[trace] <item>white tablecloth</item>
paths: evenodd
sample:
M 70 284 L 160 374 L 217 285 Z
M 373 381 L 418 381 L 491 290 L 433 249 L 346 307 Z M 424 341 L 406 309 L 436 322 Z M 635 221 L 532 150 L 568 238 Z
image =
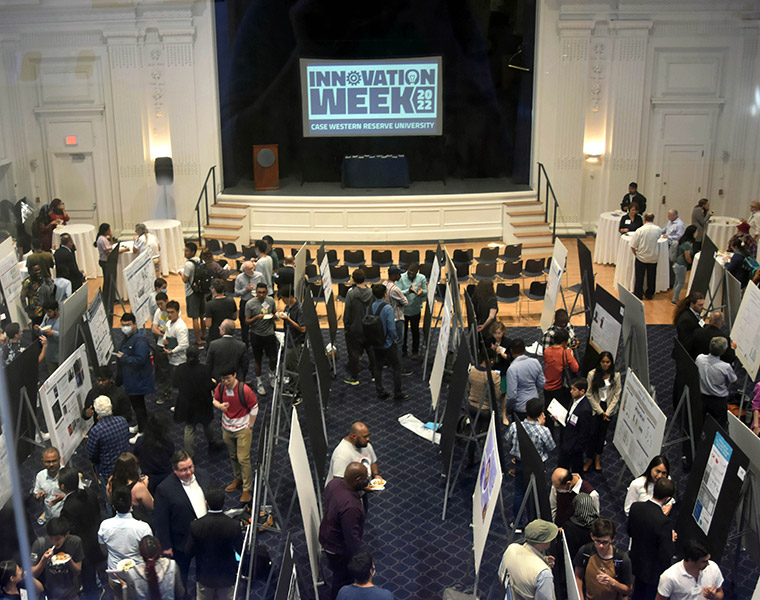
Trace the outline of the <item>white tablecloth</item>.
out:
M 726 261 L 730 260 L 731 254 L 719 252 L 715 254 L 714 261 L 715 261 L 712 272 L 708 289 L 711 291 L 706 294 L 706 308 L 709 304 L 712 297 L 712 305 L 717 308 L 722 305 L 722 285 Z M 686 292 L 687 296 L 690 292 L 694 273 L 696 273 L 700 258 L 702 252 L 697 252 L 694 257 Z
M 621 211 L 604 212 L 600 216 L 597 228 L 597 233 L 594 252 L 594 262 L 600 264 L 615 264 L 617 256 L 618 245 L 620 237 L 619 228 L 619 222 L 624 213 Z
M 122 300 L 127 301 L 128 299 L 128 293 L 124 273 L 124 269 L 139 255 L 134 253 L 133 252 L 133 241 L 126 241 L 120 243 L 120 248 L 128 247 L 128 252 L 120 253 L 118 258 L 117 275 L 116 287 Z
M 620 237 L 618 245 L 617 258 L 614 282 L 613 286 L 617 290 L 617 284 L 620 283 L 633 293 L 635 280 L 635 257 L 631 249 L 631 240 L 634 233 L 628 233 Z M 665 291 L 669 289 L 669 273 L 670 269 L 668 247 L 667 239 L 661 237 L 658 243 L 658 261 L 657 266 L 655 292 Z
M 94 245 L 96 238 L 96 229 L 94 225 L 89 224 L 77 223 L 54 228 L 52 242 L 54 248 L 60 247 L 60 236 L 64 233 L 71 235 L 75 245 L 77 262 L 81 270 L 83 270 L 87 278 L 102 277 L 102 273 L 98 263 L 98 253 Z
M 735 228 L 740 224 L 740 219 L 731 217 L 721 216 L 713 216 L 708 223 L 707 234 L 716 245 L 719 251 L 724 251 L 729 250 L 727 246 L 731 237 L 739 231 Z
M 158 238 L 160 245 L 160 273 L 165 276 L 171 273 L 177 273 L 181 271 L 185 263 L 184 252 L 184 240 L 180 221 L 176 220 L 165 219 L 163 220 L 151 220 L 144 223 L 150 232 L 154 233 Z

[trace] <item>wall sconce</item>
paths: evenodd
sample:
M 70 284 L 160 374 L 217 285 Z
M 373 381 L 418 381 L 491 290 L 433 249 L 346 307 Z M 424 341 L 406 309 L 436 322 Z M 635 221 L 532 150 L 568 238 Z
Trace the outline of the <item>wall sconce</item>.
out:
M 584 153 L 585 162 L 592 165 L 600 165 L 602 161 L 601 162 L 602 154 L 592 154 Z

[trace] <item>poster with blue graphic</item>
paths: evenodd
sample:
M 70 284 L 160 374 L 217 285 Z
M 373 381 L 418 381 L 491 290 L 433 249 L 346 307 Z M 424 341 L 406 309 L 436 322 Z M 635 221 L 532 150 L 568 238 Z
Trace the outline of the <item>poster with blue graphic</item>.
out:
M 716 506 L 733 450 L 726 440 L 720 433 L 716 433 L 703 476 L 692 515 L 702 531 L 707 535 L 714 516 Z

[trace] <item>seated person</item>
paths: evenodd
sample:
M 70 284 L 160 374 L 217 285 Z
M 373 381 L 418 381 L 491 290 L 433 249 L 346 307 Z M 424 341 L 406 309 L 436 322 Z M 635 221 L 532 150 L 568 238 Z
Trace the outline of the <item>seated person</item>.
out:
M 639 228 L 643 226 L 643 220 L 639 211 L 639 205 L 634 201 L 630 206 L 628 214 L 622 216 L 619 223 L 619 232 L 623 234 L 636 231 Z

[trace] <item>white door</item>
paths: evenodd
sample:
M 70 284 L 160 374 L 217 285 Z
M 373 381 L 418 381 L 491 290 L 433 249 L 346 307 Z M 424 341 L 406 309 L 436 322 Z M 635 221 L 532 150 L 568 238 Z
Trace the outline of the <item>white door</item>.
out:
M 667 210 L 672 207 L 677 209 L 682 219 L 688 225 L 691 219 L 691 211 L 699 199 L 704 196 L 706 188 L 705 146 L 701 144 L 664 144 L 663 149 L 663 155 L 661 189 L 655 212 L 657 223 L 665 223 Z
M 96 173 L 92 152 L 62 152 L 52 152 L 52 196 L 63 199 L 67 211 L 73 222 L 98 223 L 97 214 L 97 194 Z

